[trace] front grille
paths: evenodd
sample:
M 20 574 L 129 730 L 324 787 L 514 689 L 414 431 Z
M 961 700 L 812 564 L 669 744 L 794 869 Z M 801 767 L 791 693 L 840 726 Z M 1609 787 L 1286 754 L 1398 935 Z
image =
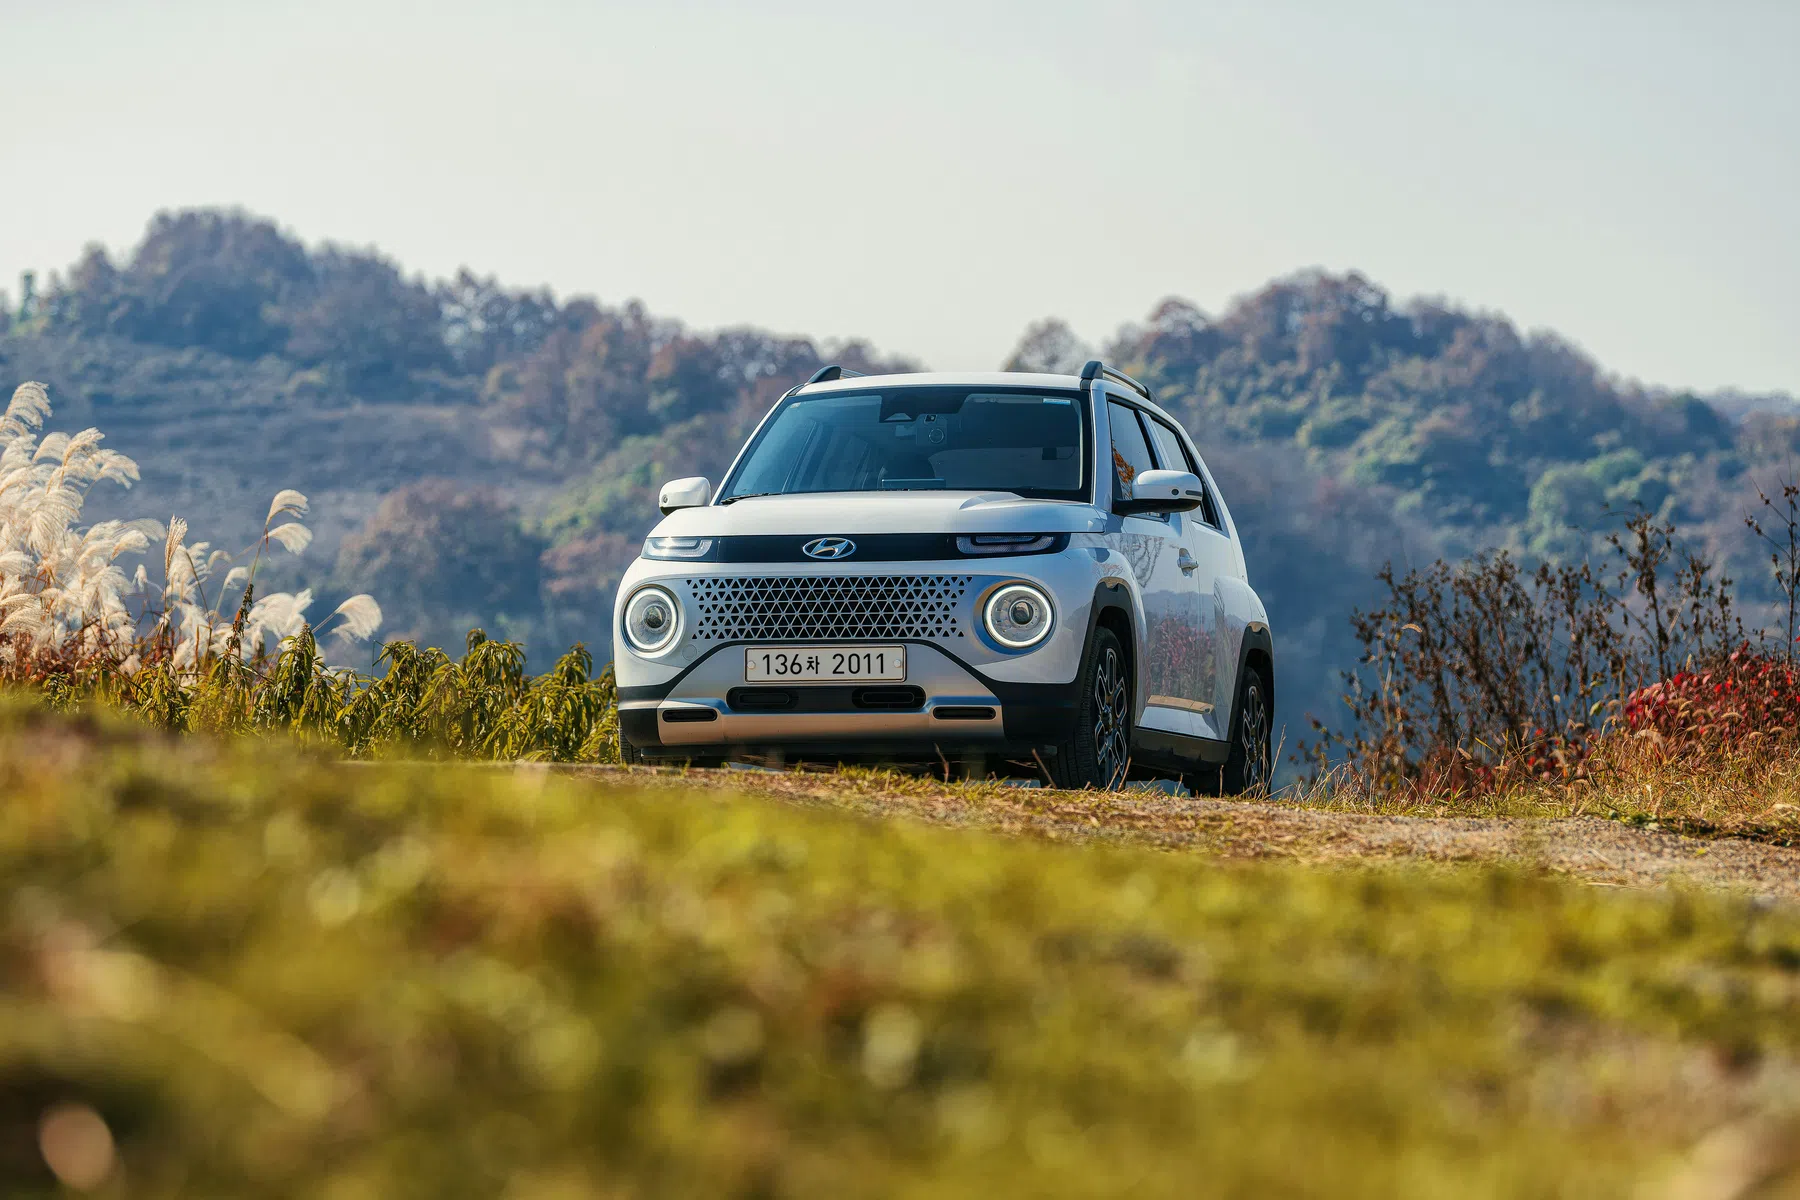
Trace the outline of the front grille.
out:
M 973 581 L 971 576 L 894 575 L 890 576 L 704 576 L 686 580 L 698 610 L 692 635 L 695 640 L 813 641 L 869 639 L 951 639 L 966 636 L 955 613 Z

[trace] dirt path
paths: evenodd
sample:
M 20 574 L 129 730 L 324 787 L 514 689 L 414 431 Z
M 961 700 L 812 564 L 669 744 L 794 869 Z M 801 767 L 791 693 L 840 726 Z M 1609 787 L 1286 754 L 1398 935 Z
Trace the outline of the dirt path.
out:
M 805 805 L 1061 840 L 1125 842 L 1208 852 L 1229 858 L 1284 858 L 1315 862 L 1410 858 L 1441 862 L 1502 861 L 1563 873 L 1600 886 L 1695 886 L 1730 889 L 1772 901 L 1800 902 L 1800 849 L 1727 838 L 1697 839 L 1595 818 L 1441 818 L 1388 816 L 1151 793 L 1081 793 L 984 785 L 944 786 L 927 780 L 876 776 L 693 771 L 683 776 L 637 770 L 629 775 L 634 785 L 727 787 Z M 607 768 L 575 768 L 578 772 L 622 783 L 625 772 Z

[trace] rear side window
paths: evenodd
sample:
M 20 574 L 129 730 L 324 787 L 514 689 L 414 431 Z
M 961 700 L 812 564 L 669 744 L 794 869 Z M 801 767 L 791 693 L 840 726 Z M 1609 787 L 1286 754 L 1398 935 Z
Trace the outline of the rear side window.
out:
M 1205 486 L 1205 479 L 1177 432 L 1158 418 L 1146 417 L 1162 469 L 1189 471 L 1201 479 L 1204 495 L 1200 513 L 1206 523 L 1217 528 L 1222 528 L 1210 489 Z
M 1109 402 L 1109 424 L 1111 428 L 1114 501 L 1125 501 L 1131 499 L 1133 482 L 1140 472 L 1154 469 L 1154 461 L 1134 408 L 1114 402 Z

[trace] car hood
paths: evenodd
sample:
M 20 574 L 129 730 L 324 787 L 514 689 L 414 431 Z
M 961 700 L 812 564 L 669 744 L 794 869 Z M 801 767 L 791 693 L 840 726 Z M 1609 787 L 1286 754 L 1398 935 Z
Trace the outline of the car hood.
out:
M 749 498 L 726 505 L 711 505 L 675 511 L 656 526 L 651 535 L 713 537 L 756 534 L 841 535 L 892 533 L 1069 533 L 1101 530 L 1105 520 L 1092 506 L 1077 502 L 1024 499 L 1013 493 L 922 491 L 898 493 L 817 493 Z

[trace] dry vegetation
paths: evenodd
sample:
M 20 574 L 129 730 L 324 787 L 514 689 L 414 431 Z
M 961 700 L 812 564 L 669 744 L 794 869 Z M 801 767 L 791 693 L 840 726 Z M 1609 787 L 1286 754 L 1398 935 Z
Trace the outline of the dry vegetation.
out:
M 1485 805 L 1457 809 L 1398 803 L 1388 793 L 1358 798 L 1342 791 L 1278 795 L 1269 802 L 1229 801 L 1146 788 L 1117 792 L 1067 792 L 995 782 L 943 782 L 887 771 L 745 773 L 737 771 L 634 772 L 628 780 L 600 767 L 597 777 L 619 785 L 649 788 L 726 788 L 798 805 L 1063 842 L 1128 845 L 1197 852 L 1224 859 L 1336 864 L 1390 860 L 1415 864 L 1476 863 L 1547 872 L 1604 885 L 1705 887 L 1729 890 L 1766 900 L 1800 901 L 1800 847 L 1790 808 L 1774 815 L 1783 822 L 1771 829 L 1699 831 L 1672 821 L 1619 819 L 1618 813 L 1583 811 L 1573 795 L 1484 795 Z M 568 768 L 580 775 L 597 769 Z
M 59 716 L 39 707 L 0 709 L 0 878 L 0 1173 L 11 1195 L 52 1195 L 62 1185 L 115 1196 L 1152 1195 L 1346 1195 L 1749 1195 L 1795 1187 L 1800 926 L 1791 910 L 1700 893 L 1597 890 L 1505 868 L 1237 864 L 1122 845 L 1073 846 L 798 809 L 750 791 L 698 791 L 675 778 L 613 775 L 611 786 L 543 769 L 341 764 L 279 744 L 161 736 L 132 721 Z M 1014 791 L 1023 805 L 1072 806 L 1083 798 L 976 787 L 938 790 L 977 810 Z
M 608 761 L 617 758 L 610 671 L 594 679 L 591 655 L 577 645 L 541 677 L 527 677 L 523 648 L 471 631 L 462 660 L 400 641 L 383 647 L 372 675 L 332 666 L 316 640 L 326 630 L 345 643 L 366 640 L 381 624 L 380 607 L 368 594 L 348 597 L 315 629 L 307 618 L 311 592 L 256 594 L 256 571 L 273 546 L 298 555 L 312 539 L 302 522 L 307 498 L 292 489 L 276 493 L 257 544 L 236 555 L 189 539 L 183 520 L 78 523 L 88 488 L 102 480 L 129 486 L 139 472 L 130 458 L 102 447 L 99 430 L 38 436 L 51 411 L 43 386 L 21 384 L 0 420 L 0 682 L 26 686 L 63 711 L 94 704 L 124 710 L 172 733 L 287 733 L 364 757 L 394 752 L 480 758 Z M 154 579 L 143 563 L 128 577 L 121 561 L 146 550 L 161 543 L 161 570 Z

